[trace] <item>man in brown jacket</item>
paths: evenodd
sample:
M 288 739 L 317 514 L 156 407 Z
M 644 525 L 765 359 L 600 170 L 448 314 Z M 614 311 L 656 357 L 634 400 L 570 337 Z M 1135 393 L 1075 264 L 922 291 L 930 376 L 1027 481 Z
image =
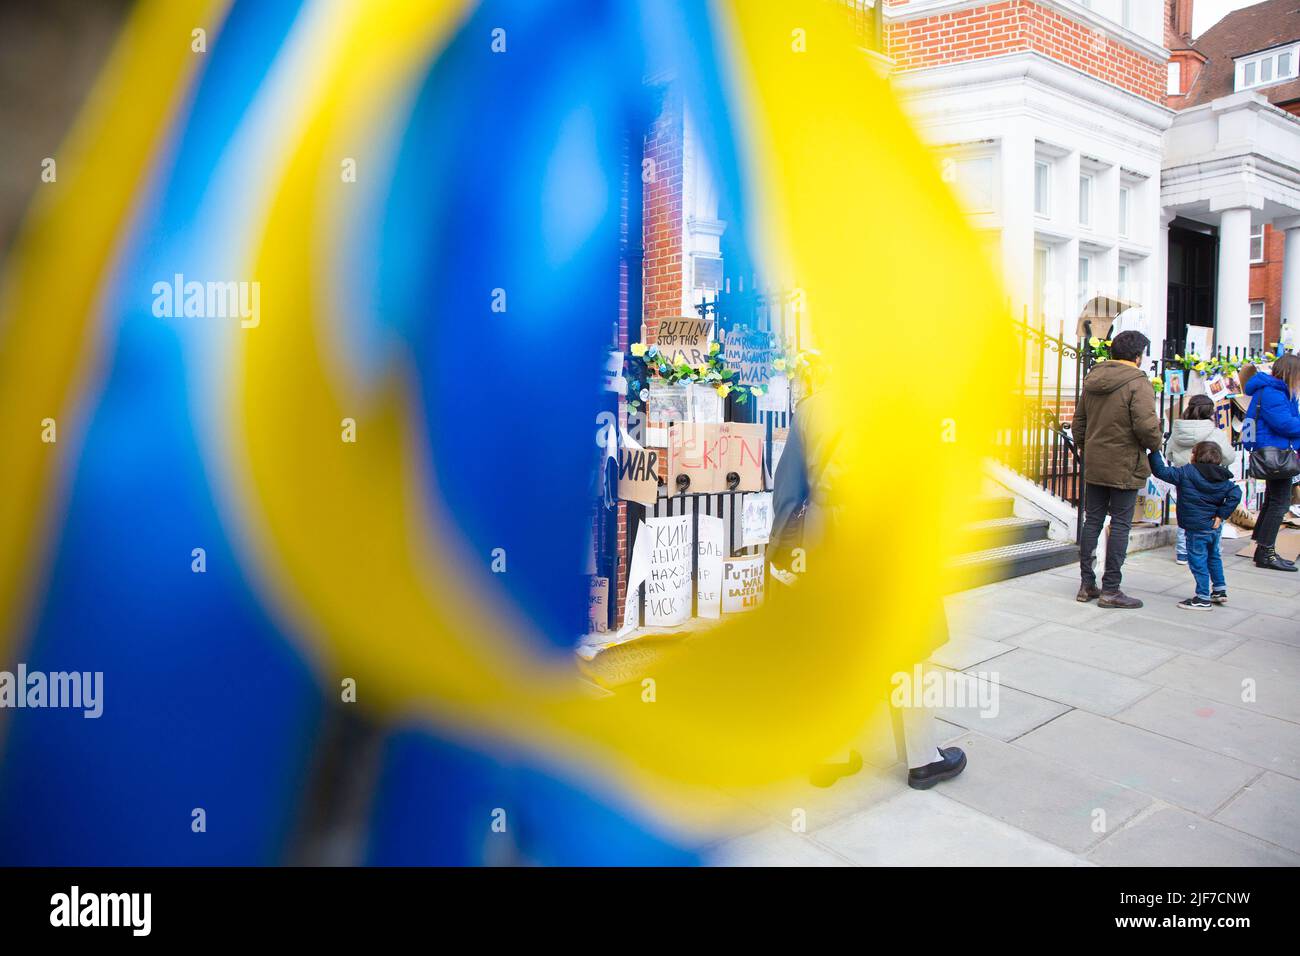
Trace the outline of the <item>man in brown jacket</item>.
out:
M 1152 384 L 1138 365 L 1150 342 L 1138 331 L 1125 331 L 1115 337 L 1111 346 L 1112 358 L 1093 368 L 1086 378 L 1072 424 L 1074 440 L 1083 451 L 1085 520 L 1080 540 L 1081 585 L 1076 599 L 1084 603 L 1098 597 L 1099 606 L 1111 608 L 1141 608 L 1143 603 L 1119 590 L 1137 493 L 1151 473 L 1147 463 L 1147 450 L 1161 448 L 1162 438 Z M 1101 588 L 1097 589 L 1094 565 L 1095 551 L 1107 514 L 1111 519 Z

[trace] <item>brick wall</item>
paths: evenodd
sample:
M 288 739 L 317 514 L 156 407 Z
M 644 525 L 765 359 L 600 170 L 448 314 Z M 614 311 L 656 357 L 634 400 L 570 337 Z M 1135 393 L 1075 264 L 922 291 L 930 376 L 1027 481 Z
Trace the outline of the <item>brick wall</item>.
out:
M 1141 53 L 1095 29 L 1030 0 L 1001 0 L 1001 2 L 894 23 L 888 31 L 887 49 L 899 72 L 1033 50 L 1154 102 L 1163 102 L 1166 82 L 1166 64 Z M 895 3 L 890 6 L 897 11 L 907 4 Z
M 1283 248 L 1286 234 L 1266 225 L 1264 238 L 1265 244 L 1265 259 L 1263 263 L 1250 265 L 1249 299 L 1253 301 L 1261 299 L 1265 301 L 1265 338 L 1266 348 L 1279 339 L 1281 322 L 1281 293 L 1283 266 Z
M 661 106 L 646 138 L 644 158 L 653 162 L 653 178 L 644 184 L 643 320 L 647 327 L 647 342 L 654 342 L 659 320 L 681 316 L 683 289 L 683 228 L 682 191 L 683 157 L 682 113 L 679 95 L 670 87 L 660 90 Z M 640 330 L 633 330 L 634 341 Z

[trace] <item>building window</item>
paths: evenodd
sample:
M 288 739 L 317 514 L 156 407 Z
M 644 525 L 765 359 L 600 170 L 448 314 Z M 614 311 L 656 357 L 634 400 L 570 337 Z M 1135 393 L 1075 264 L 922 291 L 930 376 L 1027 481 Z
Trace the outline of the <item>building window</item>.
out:
M 1081 226 L 1091 227 L 1092 223 L 1092 210 L 1091 205 L 1093 180 L 1091 176 L 1081 175 L 1079 181 L 1079 198 L 1078 221 Z
M 1043 161 L 1036 161 L 1034 175 L 1034 210 L 1037 215 L 1045 217 L 1050 217 L 1050 167 L 1048 163 Z
M 1118 204 L 1118 234 L 1122 237 L 1129 237 L 1129 231 L 1130 199 L 1130 189 L 1127 187 L 1121 187 L 1119 191 Z
M 1128 289 L 1130 270 L 1128 263 L 1120 263 L 1118 267 L 1118 282 L 1117 297 L 1126 301 L 1130 298 Z
M 1034 250 L 1033 276 L 1034 288 L 1034 300 L 1038 319 L 1044 324 L 1046 315 L 1048 311 L 1047 292 L 1047 287 L 1050 265 L 1050 250 L 1043 246 L 1036 246 Z
M 1091 259 L 1087 256 L 1080 256 L 1078 263 L 1078 298 L 1080 309 L 1087 302 L 1090 296 L 1089 291 L 1090 271 Z
M 1260 353 L 1264 351 L 1264 332 L 1265 302 L 1261 300 L 1249 302 L 1249 351 L 1253 353 Z
M 1283 49 L 1276 49 L 1236 59 L 1235 90 L 1241 90 L 1291 80 L 1297 77 L 1297 46 L 1293 44 Z
M 1265 226 L 1262 224 L 1257 226 L 1252 226 L 1250 237 L 1250 263 L 1255 264 L 1264 262 L 1265 255 L 1264 234 Z
M 1181 93 L 1181 63 L 1176 61 L 1172 61 L 1168 63 L 1167 92 L 1168 95 L 1177 95 Z

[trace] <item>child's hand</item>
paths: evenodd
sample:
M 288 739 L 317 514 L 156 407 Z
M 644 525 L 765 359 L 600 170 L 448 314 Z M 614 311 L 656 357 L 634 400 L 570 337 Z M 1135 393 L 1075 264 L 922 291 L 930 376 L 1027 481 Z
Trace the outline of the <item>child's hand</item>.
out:
M 1222 525 L 1222 519 L 1218 516 L 1214 516 L 1212 523 L 1212 528 L 1217 529 Z

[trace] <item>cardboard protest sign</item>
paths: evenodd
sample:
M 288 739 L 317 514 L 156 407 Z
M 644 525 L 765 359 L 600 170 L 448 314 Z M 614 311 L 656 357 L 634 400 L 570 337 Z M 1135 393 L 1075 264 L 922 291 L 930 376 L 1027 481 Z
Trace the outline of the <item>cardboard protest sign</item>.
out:
M 588 630 L 592 633 L 606 632 L 608 628 L 609 586 L 609 578 L 601 576 L 590 576 L 589 581 L 588 604 Z
M 617 494 L 620 499 L 634 501 L 647 505 L 653 505 L 658 497 L 658 465 L 660 454 L 659 450 L 642 448 L 629 438 L 619 452 L 619 461 Z
M 741 530 L 742 546 L 749 546 L 768 543 L 774 516 L 773 512 L 772 493 L 767 492 L 756 494 L 743 495 Z
M 689 386 L 685 383 L 670 385 L 657 382 L 651 382 L 648 389 L 647 414 L 649 421 L 653 423 L 665 423 L 689 420 Z
M 670 426 L 668 438 L 668 494 L 674 494 L 683 489 L 677 479 L 683 475 L 690 480 L 684 489 L 691 493 L 713 493 L 731 490 L 746 491 L 762 491 L 762 458 L 765 426 L 758 424 L 728 422 L 720 424 L 681 423 Z M 738 480 L 734 488 L 728 483 L 728 475 L 735 475 Z
M 739 386 L 759 385 L 768 386 L 772 373 L 773 343 L 771 333 L 738 325 L 727 334 L 723 348 L 724 363 L 738 373 L 732 381 Z
M 655 341 L 659 351 L 673 365 L 685 363 L 694 367 L 708 361 L 713 321 L 704 319 L 684 317 L 660 320 Z
M 698 518 L 696 584 L 697 615 L 702 618 L 715 619 L 720 618 L 723 576 L 724 548 L 724 521 L 719 517 L 701 514 Z
M 649 565 L 645 593 L 645 620 L 647 625 L 670 626 L 683 623 L 691 614 L 692 585 L 691 574 L 692 556 L 691 515 L 648 519 L 643 526 L 650 538 Z
M 763 600 L 765 579 L 765 558 L 762 554 L 729 559 L 724 562 L 722 609 L 723 613 L 733 613 L 752 610 L 760 606 Z

